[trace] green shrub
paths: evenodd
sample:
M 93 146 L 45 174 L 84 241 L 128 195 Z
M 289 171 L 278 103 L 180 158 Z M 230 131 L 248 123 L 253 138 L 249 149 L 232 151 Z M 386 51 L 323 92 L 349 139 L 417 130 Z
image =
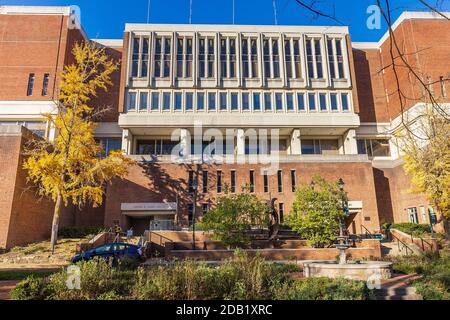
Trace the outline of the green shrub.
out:
M 93 235 L 96 235 L 104 231 L 105 231 L 105 229 L 101 227 L 62 227 L 59 231 L 58 233 L 59 237 L 64 238 L 82 238 Z
M 333 279 L 329 278 L 307 278 L 303 279 L 290 281 L 273 288 L 274 299 L 279 300 L 366 300 L 369 296 L 369 292 L 364 281 L 360 281 L 350 280 L 342 278 Z
M 423 224 L 407 223 L 401 223 L 397 224 L 392 224 L 389 229 L 396 229 L 403 232 L 411 235 L 412 234 L 416 236 L 426 236 L 431 232 L 431 228 L 430 225 Z
M 42 300 L 46 299 L 47 294 L 46 289 L 45 279 L 37 277 L 31 276 L 20 282 L 12 291 L 11 294 L 11 298 L 14 300 Z

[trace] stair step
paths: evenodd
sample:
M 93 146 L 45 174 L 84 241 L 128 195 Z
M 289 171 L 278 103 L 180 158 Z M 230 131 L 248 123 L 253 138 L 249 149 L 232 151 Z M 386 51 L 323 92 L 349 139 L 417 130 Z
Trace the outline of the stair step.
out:
M 404 287 L 402 288 L 389 288 L 377 290 L 376 293 L 377 296 L 386 296 L 405 295 L 414 295 L 418 293 L 414 287 Z
M 411 294 L 409 295 L 398 295 L 382 296 L 378 296 L 377 295 L 376 300 L 423 300 L 421 296 L 416 294 Z

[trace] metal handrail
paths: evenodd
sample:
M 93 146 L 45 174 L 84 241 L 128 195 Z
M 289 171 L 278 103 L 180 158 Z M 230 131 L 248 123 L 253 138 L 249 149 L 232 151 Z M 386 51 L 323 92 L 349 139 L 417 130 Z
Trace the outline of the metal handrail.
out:
M 426 251 L 424 243 L 427 244 L 430 250 L 433 250 L 434 248 L 433 244 L 430 243 L 417 234 L 415 235 L 413 231 L 411 234 L 411 241 L 414 245 L 414 238 L 419 239 L 421 242 L 421 247 L 423 251 Z
M 163 246 L 163 240 L 165 240 L 164 243 L 167 242 L 173 243 L 174 242 L 173 240 L 163 236 L 160 234 L 156 233 L 151 230 L 148 231 L 149 238 L 150 242 L 152 238 L 152 234 L 156 235 L 158 237 L 159 241 L 158 245 Z
M 371 235 L 373 234 L 369 231 L 371 230 L 369 230 L 363 225 L 361 225 L 361 233 L 363 233 L 363 228 L 365 230 L 366 234 L 367 235 Z
M 408 255 L 408 250 L 412 251 L 411 252 L 412 255 L 414 252 L 409 246 L 393 234 L 391 232 L 390 234 L 393 238 L 397 240 L 398 247 L 399 251 L 401 251 L 400 244 L 402 244 L 406 250 L 406 254 Z

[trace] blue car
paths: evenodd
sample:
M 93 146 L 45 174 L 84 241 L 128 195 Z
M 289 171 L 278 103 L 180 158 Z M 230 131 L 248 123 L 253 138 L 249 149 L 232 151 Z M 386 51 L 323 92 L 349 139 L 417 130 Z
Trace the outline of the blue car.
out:
M 101 246 L 95 248 L 76 255 L 71 259 L 72 263 L 76 263 L 80 261 L 85 261 L 93 259 L 99 257 L 107 259 L 111 258 L 115 259 L 125 257 L 130 257 L 140 261 L 143 259 L 142 255 L 142 251 L 141 247 L 134 245 L 123 243 L 115 243 L 111 244 L 108 244 Z

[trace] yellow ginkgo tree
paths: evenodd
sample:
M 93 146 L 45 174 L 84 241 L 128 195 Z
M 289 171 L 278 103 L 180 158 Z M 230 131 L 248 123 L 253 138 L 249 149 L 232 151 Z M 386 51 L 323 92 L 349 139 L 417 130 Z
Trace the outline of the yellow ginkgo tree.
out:
M 57 114 L 47 114 L 43 115 L 56 130 L 56 135 L 53 141 L 36 140 L 30 143 L 26 151 L 27 156 L 23 166 L 28 172 L 28 180 L 36 186 L 38 194 L 51 199 L 55 202 L 51 234 L 51 248 L 53 253 L 57 241 L 59 221 L 62 209 L 70 205 L 80 206 L 91 205 L 96 208 L 102 204 L 105 184 L 109 182 L 115 177 L 123 177 L 126 173 L 131 161 L 119 152 L 112 152 L 106 157 L 101 158 L 102 148 L 94 139 L 95 119 L 99 114 L 99 108 L 90 104 L 92 100 L 100 89 L 106 91 L 112 84 L 110 76 L 118 67 L 117 63 L 109 59 L 104 50 L 91 43 L 75 44 L 72 52 L 74 59 L 74 63 L 65 67 L 60 76 L 60 81 L 58 97 L 59 102 Z

